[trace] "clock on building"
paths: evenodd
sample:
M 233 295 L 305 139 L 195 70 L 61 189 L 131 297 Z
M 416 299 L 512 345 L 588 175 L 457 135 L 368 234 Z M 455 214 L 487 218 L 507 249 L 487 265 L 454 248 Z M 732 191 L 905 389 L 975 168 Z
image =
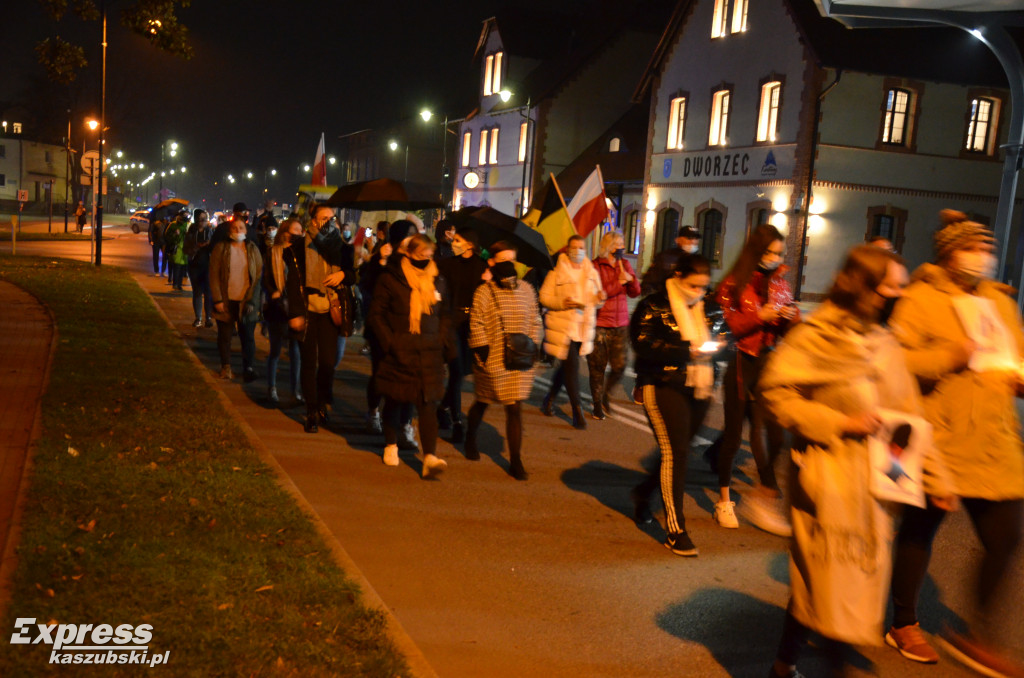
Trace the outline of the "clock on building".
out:
M 465 174 L 463 178 L 463 183 L 466 188 L 473 189 L 479 185 L 480 181 L 480 176 L 474 171 L 470 171 Z

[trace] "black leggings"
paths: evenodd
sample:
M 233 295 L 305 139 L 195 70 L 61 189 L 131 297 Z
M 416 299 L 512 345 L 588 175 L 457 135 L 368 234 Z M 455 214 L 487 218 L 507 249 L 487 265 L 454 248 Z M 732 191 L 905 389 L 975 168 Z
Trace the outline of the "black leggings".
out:
M 736 356 L 730 363 L 724 376 L 724 428 L 718 455 L 719 487 L 730 487 L 734 461 L 741 444 L 744 418 L 749 422 L 748 433 L 751 451 L 754 456 L 762 486 L 772 490 L 779 490 L 774 470 L 774 463 L 782 448 L 784 441 L 784 430 L 768 415 L 762 401 L 754 398 L 756 384 L 769 353 L 756 358 L 738 350 Z M 765 447 L 765 434 L 769 445 Z M 740 385 L 741 377 L 743 389 L 741 394 Z
M 469 327 L 467 322 L 455 328 L 457 355 L 453 360 L 448 363 L 448 378 L 446 390 L 441 405 L 449 409 L 453 422 L 457 422 L 461 419 L 462 397 L 462 385 L 465 375 L 469 372 L 468 363 L 471 353 L 468 344 Z
M 308 413 L 314 413 L 321 407 L 331 402 L 337 349 L 338 329 L 332 322 L 328 313 L 320 313 L 308 312 L 307 317 L 307 324 L 301 347 L 301 372 L 302 391 L 306 400 Z
M 523 432 L 521 400 L 513 403 L 504 405 L 506 420 L 506 437 L 509 447 L 510 459 L 520 459 Z M 467 430 L 474 432 L 478 429 L 489 404 L 477 400 L 468 411 Z
M 579 385 L 579 363 L 581 343 L 573 341 L 569 345 L 567 357 L 561 363 L 552 380 L 552 384 L 548 392 L 547 399 L 553 402 L 557 397 L 564 384 L 573 410 L 581 409 Z
M 1024 515 L 1024 499 L 996 501 L 974 498 L 962 498 L 962 503 L 969 515 L 985 551 L 978 574 L 975 591 L 978 611 L 983 622 L 987 621 L 1000 586 L 1006 578 L 1009 566 L 1021 542 L 1022 519 Z M 925 508 L 905 507 L 896 542 L 896 553 L 892 581 L 892 595 L 894 606 L 893 627 L 900 628 L 917 623 L 918 597 L 928 568 L 933 540 L 947 512 L 930 504 Z
M 419 427 L 420 447 L 425 456 L 435 454 L 438 435 L 437 401 L 425 401 L 421 400 L 415 404 L 419 421 Z M 404 413 L 410 404 L 396 401 L 389 397 L 385 397 L 382 418 L 382 425 L 386 445 L 392 445 L 397 444 L 399 427 L 407 423 Z

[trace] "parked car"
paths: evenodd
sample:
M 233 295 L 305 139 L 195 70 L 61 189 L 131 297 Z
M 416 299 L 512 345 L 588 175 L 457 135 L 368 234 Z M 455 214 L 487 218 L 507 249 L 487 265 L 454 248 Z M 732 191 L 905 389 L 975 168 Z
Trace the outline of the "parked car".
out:
M 150 218 L 151 208 L 143 208 L 134 212 L 130 218 L 130 224 L 132 232 L 137 234 L 142 230 L 148 230 Z

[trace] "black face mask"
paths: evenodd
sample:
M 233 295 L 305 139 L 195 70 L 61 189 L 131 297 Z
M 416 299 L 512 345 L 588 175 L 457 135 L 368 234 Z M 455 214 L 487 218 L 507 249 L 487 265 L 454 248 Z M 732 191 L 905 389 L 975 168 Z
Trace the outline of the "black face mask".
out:
M 621 260 L 624 256 L 625 252 L 625 248 L 618 248 L 620 249 L 616 249 L 613 253 L 614 258 L 617 259 Z
M 431 260 L 429 259 L 420 260 L 409 258 L 411 265 L 419 269 L 425 269 L 429 265 Z
M 878 321 L 880 325 L 887 326 L 890 318 L 899 299 L 899 297 L 886 297 L 881 295 L 885 301 L 883 307 L 879 310 Z
M 495 263 L 491 268 L 492 278 L 501 285 L 505 280 L 509 279 L 513 282 L 517 277 L 517 273 L 514 262 L 508 261 Z

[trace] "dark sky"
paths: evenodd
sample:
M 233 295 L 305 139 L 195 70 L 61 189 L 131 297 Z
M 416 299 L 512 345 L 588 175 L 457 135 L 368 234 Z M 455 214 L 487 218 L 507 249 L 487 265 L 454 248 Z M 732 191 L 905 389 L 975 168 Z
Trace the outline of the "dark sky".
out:
M 181 147 L 180 163 L 189 167 L 189 184 L 177 187 L 187 197 L 255 201 L 256 190 L 233 189 L 215 195 L 213 181 L 229 171 L 239 178 L 248 169 L 260 176 L 266 168 L 275 167 L 280 175 L 274 191 L 284 195 L 294 190 L 299 164 L 312 161 L 320 133 L 324 131 L 329 155 L 339 134 L 386 125 L 417 114 L 423 106 L 458 118 L 466 114 L 476 87 L 476 68 L 471 61 L 483 20 L 493 15 L 506 0 L 478 0 L 474 2 L 395 0 L 356 3 L 343 0 L 294 0 L 287 2 L 240 0 L 196 0 L 178 15 L 190 29 L 195 56 L 190 62 L 165 54 L 117 24 L 117 0 L 107 0 L 110 13 L 107 88 L 107 110 L 110 145 L 155 168 L 163 139 L 174 139 Z M 5 66 L 0 83 L 0 102 L 28 101 L 52 111 L 66 125 L 66 100 L 73 101 L 72 141 L 79 148 L 83 118 L 98 112 L 100 25 L 67 18 L 58 25 L 47 19 L 37 0 L 6 4 L 0 31 L 0 59 Z M 46 86 L 31 48 L 39 39 L 55 33 L 87 43 L 87 56 L 91 63 L 71 88 Z M 518 1 L 518 5 L 567 8 L 580 2 Z

